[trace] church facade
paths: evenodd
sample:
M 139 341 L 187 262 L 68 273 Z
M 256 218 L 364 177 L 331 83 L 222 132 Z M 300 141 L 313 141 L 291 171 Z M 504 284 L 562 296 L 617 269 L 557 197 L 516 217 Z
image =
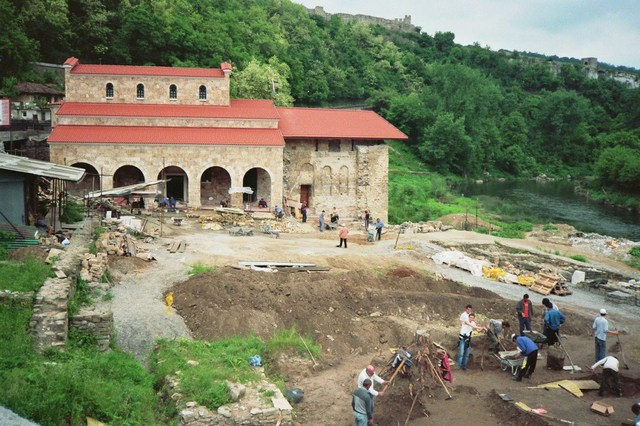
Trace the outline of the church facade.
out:
M 53 108 L 53 130 L 49 140 L 51 161 L 83 168 L 88 172 L 83 185 L 84 190 L 107 189 L 168 178 L 164 194 L 192 207 L 217 206 L 224 200 L 234 207 L 254 206 L 261 197 L 271 203 L 295 207 L 305 202 L 313 214 L 337 206 L 342 216 L 356 216 L 367 210 L 377 217 L 386 219 L 388 206 L 388 150 L 385 140 L 405 140 L 406 136 L 373 111 L 277 107 L 269 100 L 230 99 L 231 64 L 223 63 L 218 69 L 81 64 L 75 57 L 65 61 L 65 101 Z

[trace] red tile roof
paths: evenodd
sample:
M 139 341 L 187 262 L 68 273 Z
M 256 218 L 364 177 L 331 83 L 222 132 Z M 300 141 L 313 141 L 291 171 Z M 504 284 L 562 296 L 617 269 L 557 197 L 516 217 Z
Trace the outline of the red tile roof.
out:
M 222 68 L 199 68 L 177 67 L 147 66 L 115 65 L 81 64 L 77 58 L 71 57 L 66 60 L 64 64 L 71 66 L 71 74 L 122 75 L 149 76 L 190 77 L 224 78 L 224 74 Z M 231 65 L 224 62 L 226 69 L 231 69 Z
M 49 143 L 72 143 L 151 144 L 221 145 L 258 146 L 284 146 L 284 140 L 281 133 L 278 129 L 213 128 L 197 127 L 157 127 L 135 126 L 106 126 L 58 125 L 53 130 L 48 140 Z
M 252 119 L 275 119 L 279 118 L 278 112 L 271 100 L 237 100 L 233 99 L 229 106 L 191 105 L 177 105 L 102 103 L 85 103 L 65 102 L 56 114 L 63 116 L 93 116 L 126 117 L 165 117 L 188 118 L 229 118 Z
M 407 136 L 373 111 L 357 110 L 342 110 L 307 108 L 283 108 L 277 107 L 280 117 L 280 129 L 285 138 L 337 138 L 360 139 L 385 139 L 406 140 Z

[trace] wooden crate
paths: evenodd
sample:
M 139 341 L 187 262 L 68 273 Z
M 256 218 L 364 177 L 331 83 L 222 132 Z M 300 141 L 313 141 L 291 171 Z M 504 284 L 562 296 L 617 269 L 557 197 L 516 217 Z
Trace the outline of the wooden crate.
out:
M 550 294 L 554 289 L 560 278 L 555 276 L 544 274 L 539 274 L 536 278 L 535 282 L 530 288 L 531 290 L 541 294 L 546 295 Z

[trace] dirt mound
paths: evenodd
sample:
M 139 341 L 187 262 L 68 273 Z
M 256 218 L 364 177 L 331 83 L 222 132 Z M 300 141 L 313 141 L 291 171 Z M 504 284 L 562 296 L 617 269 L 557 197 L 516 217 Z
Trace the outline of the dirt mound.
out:
M 140 273 L 145 271 L 152 267 L 153 263 L 148 262 L 142 259 L 136 257 L 112 256 L 108 256 L 108 268 L 110 276 L 112 282 L 120 282 L 124 275 L 131 273 Z
M 514 304 L 487 290 L 467 287 L 454 282 L 431 279 L 409 268 L 393 268 L 383 275 L 361 270 L 336 273 L 271 273 L 236 270 L 226 266 L 213 272 L 196 276 L 174 287 L 174 305 L 184 319 L 196 338 L 208 340 L 235 335 L 255 334 L 266 339 L 277 329 L 295 327 L 303 333 L 316 339 L 329 357 L 355 353 L 364 353 L 382 345 L 400 345 L 411 341 L 415 330 L 427 326 L 433 330 L 434 338 L 453 349 L 457 344 L 458 324 L 457 319 L 466 304 L 472 303 L 480 318 L 512 318 L 514 311 Z
M 472 214 L 465 214 L 459 213 L 457 214 L 450 214 L 436 219 L 437 221 L 441 221 L 443 224 L 452 226 L 456 229 L 463 230 L 470 230 L 474 229 L 478 227 L 482 227 L 495 230 L 500 229 L 500 227 L 491 224 Z

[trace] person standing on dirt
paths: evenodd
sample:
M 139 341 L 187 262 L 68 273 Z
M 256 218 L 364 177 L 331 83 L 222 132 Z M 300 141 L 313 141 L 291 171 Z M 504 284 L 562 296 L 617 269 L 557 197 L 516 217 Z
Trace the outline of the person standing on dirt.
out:
M 636 416 L 634 420 L 634 426 L 640 426 L 640 402 L 637 402 L 633 404 L 631 408 L 632 411 Z
M 595 336 L 595 362 L 597 362 L 604 358 L 606 353 L 606 337 L 607 333 L 610 334 L 618 335 L 620 331 L 614 330 L 609 330 L 608 321 L 606 318 L 607 312 L 603 307 L 600 311 L 600 316 L 596 317 L 594 321 L 590 335 Z
M 485 327 L 489 341 L 489 345 L 488 349 L 489 353 L 498 353 L 500 348 L 500 342 L 504 335 L 510 327 L 510 322 L 496 319 L 490 319 L 489 324 Z
M 537 364 L 538 347 L 528 336 L 518 336 L 514 333 L 512 336 L 512 341 L 516 343 L 520 352 L 518 357 L 526 356 L 525 366 L 519 368 L 517 376 L 512 379 L 516 381 L 522 381 L 522 378 L 530 378 L 534 372 Z
M 619 360 L 614 356 L 606 356 L 590 367 L 593 372 L 598 366 L 602 366 L 603 372 L 601 380 L 600 387 L 597 394 L 602 397 L 607 388 L 611 389 L 618 397 L 622 397 L 622 391 L 619 380 Z
M 320 232 L 323 232 L 324 226 L 325 214 L 325 210 L 322 210 L 321 214 L 319 216 L 319 226 Z
M 307 207 L 306 203 L 302 203 L 301 209 L 302 219 L 302 223 L 306 223 L 307 221 Z
M 533 310 L 532 303 L 529 299 L 529 295 L 524 293 L 523 299 L 518 302 L 516 306 L 516 310 L 519 321 L 519 331 L 521 336 L 524 336 L 524 330 L 532 331 L 531 324 L 531 318 L 533 315 Z
M 373 365 L 369 365 L 361 371 L 358 377 L 357 383 L 359 387 L 363 387 L 364 382 L 367 380 L 371 381 L 371 385 L 368 389 L 369 393 L 374 397 L 379 396 L 384 396 L 384 392 L 382 391 L 379 392 L 374 389 L 373 382 L 377 383 L 384 386 L 388 382 L 383 379 L 376 374 L 375 370 Z
M 349 231 L 347 227 L 343 225 L 342 225 L 340 230 L 339 233 L 340 243 L 335 247 L 342 247 L 343 241 L 345 250 L 347 247 L 347 238 Z
M 364 214 L 364 224 L 365 230 L 368 230 L 369 226 L 370 218 L 370 214 L 367 209 L 366 211 L 365 209 Z
M 565 322 L 566 317 L 561 311 L 557 309 L 553 309 L 552 303 L 548 300 L 543 301 L 545 307 L 547 311 L 544 317 L 544 334 L 547 338 L 546 343 L 550 346 L 558 343 L 560 326 Z
M 376 230 L 377 240 L 381 240 L 381 235 L 384 224 L 379 217 L 378 219 L 377 217 L 375 227 L 376 225 Z
M 365 379 L 362 384 L 362 386 L 357 386 L 355 390 L 352 393 L 352 408 L 354 412 L 354 426 L 362 426 L 373 425 L 373 412 L 374 408 L 373 403 L 373 397 L 369 392 L 372 387 L 372 381 L 369 379 Z
M 471 312 L 471 305 L 467 305 L 464 313 L 460 315 L 461 327 L 459 337 L 459 346 L 457 362 L 459 367 L 463 370 L 467 370 L 467 365 L 469 356 L 471 340 L 473 330 L 482 330 L 483 328 L 476 325 L 475 320 L 475 314 Z M 466 317 L 466 321 L 462 319 Z

